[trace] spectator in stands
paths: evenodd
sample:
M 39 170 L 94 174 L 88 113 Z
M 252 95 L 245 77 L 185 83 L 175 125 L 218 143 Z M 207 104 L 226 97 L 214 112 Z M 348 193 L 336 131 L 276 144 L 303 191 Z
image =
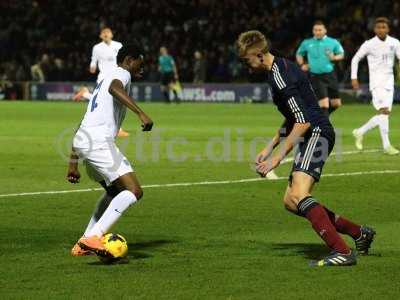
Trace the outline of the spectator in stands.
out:
M 31 66 L 31 73 L 32 79 L 33 81 L 44 82 L 46 81 L 46 75 L 48 75 L 50 68 L 49 56 L 47 54 L 43 54 L 40 61 L 37 63 Z
M 214 78 L 213 76 L 214 81 L 219 82 L 224 82 L 229 81 L 230 77 L 227 64 L 224 58 L 219 56 L 217 64 L 214 70 Z
M 0 70 L 0 100 L 7 99 L 17 99 L 17 90 L 14 83 L 10 81 L 6 71 L 4 70 Z
M 205 82 L 206 76 L 206 63 L 201 51 L 195 51 L 194 55 L 194 59 L 193 70 L 194 76 L 193 83 L 197 84 L 201 84 Z
M 180 81 L 191 81 L 193 77 L 193 49 L 204 49 L 202 57 L 207 57 L 206 81 L 221 80 L 217 73 L 222 69 L 213 67 L 218 64 L 219 57 L 223 57 L 228 75 L 227 79 L 242 80 L 248 76 L 245 68 L 238 68 L 234 57 L 229 53 L 238 33 L 248 29 L 259 29 L 270 37 L 273 48 L 283 50 L 278 54 L 294 58 L 296 48 L 302 39 L 308 36 L 308 32 L 316 18 L 325 20 L 332 36 L 339 38 L 347 54 L 343 64 L 337 65 L 338 78 L 348 77 L 346 70 L 350 64 L 349 60 L 362 42 L 370 36 L 367 26 L 372 26 L 374 17 L 378 15 L 387 15 L 393 22 L 392 36 L 400 37 L 400 10 L 398 1 L 349 0 L 333 1 L 314 0 L 302 1 L 300 6 L 296 1 L 286 0 L 244 1 L 238 0 L 197 0 L 187 1 L 175 0 L 117 1 L 110 6 L 107 0 L 76 2 L 78 1 L 51 0 L 53 1 L 0 1 L 0 10 L 7 13 L 0 18 L 0 38 L 2 45 L 0 49 L 0 62 L 15 60 L 26 69 L 35 63 L 34 58 L 43 53 L 49 53 L 51 57 L 63 59 L 69 81 L 87 80 L 90 75 L 87 69 L 82 67 L 89 63 L 91 47 L 96 41 L 97 33 L 100 27 L 112 25 L 121 41 L 129 41 L 132 35 L 140 36 L 141 41 L 150 57 L 146 58 L 150 70 L 157 67 L 158 48 L 165 44 L 178 63 Z M 153 79 L 158 77 L 151 73 L 144 80 Z M 364 77 L 365 68 L 361 66 L 360 77 Z M 133 13 L 141 18 L 131 18 Z
M 4 68 L 0 68 L 0 100 L 2 100 L 6 98 L 6 91 L 10 84 L 7 79 L 7 77 Z
M 55 58 L 54 61 L 54 66 L 52 74 L 52 81 L 61 81 L 68 80 L 68 79 L 65 75 L 64 61 L 63 60 L 59 58 Z

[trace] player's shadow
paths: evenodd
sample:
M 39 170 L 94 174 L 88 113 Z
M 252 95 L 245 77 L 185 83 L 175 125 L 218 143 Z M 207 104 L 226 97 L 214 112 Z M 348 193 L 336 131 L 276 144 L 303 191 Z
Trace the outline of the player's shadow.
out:
M 144 259 L 148 258 L 152 256 L 146 251 L 150 251 L 168 244 L 176 243 L 176 241 L 174 240 L 158 239 L 160 240 L 152 240 L 133 243 L 128 243 L 128 247 L 129 251 L 128 253 L 128 257 L 132 259 Z
M 318 259 L 329 254 L 329 250 L 326 246 L 322 244 L 304 243 L 272 243 L 271 247 L 273 251 L 277 251 L 279 256 L 284 256 L 301 255 L 308 259 L 315 260 L 313 259 Z
M 178 241 L 172 240 L 167 240 L 161 239 L 159 240 L 155 240 L 145 241 L 134 243 L 128 243 L 128 253 L 127 258 L 120 261 L 109 264 L 99 261 L 89 262 L 88 265 L 99 266 L 104 266 L 124 264 L 128 264 L 130 260 L 137 259 L 145 259 L 153 256 L 147 252 L 163 246 L 167 244 L 175 243 Z

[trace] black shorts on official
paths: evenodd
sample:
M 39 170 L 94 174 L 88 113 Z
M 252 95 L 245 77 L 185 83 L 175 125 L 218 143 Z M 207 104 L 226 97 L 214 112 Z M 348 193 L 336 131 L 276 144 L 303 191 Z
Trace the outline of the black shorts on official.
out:
M 165 72 L 167 73 L 162 73 L 161 76 L 161 83 L 163 86 L 167 86 L 171 83 L 175 81 L 174 77 L 174 73 L 172 72 Z
M 292 173 L 296 171 L 300 171 L 310 175 L 318 182 L 322 173 L 322 170 L 325 163 L 334 146 L 335 140 L 335 133 L 333 128 L 326 128 L 322 129 L 316 126 L 313 130 L 306 134 L 303 141 L 298 144 L 297 151 L 295 154 L 295 159 L 289 179 L 290 183 L 292 180 Z
M 338 80 L 335 72 L 334 71 L 330 73 L 320 74 L 315 74 L 311 73 L 310 76 L 310 80 L 318 100 L 322 99 L 327 97 L 331 99 L 340 98 L 339 93 L 339 91 Z

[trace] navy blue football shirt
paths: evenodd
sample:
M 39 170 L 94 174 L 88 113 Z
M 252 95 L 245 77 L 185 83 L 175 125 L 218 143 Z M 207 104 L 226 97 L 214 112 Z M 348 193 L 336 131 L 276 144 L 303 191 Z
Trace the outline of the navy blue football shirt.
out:
M 287 127 L 290 128 L 296 123 L 310 123 L 311 125 L 310 131 L 318 126 L 323 132 L 325 128 L 331 130 L 333 129 L 328 117 L 324 114 L 320 108 L 313 89 L 306 75 L 295 63 L 280 57 L 275 57 L 272 65 L 272 69 L 268 72 L 267 81 L 272 88 L 273 100 L 278 109 L 287 120 Z

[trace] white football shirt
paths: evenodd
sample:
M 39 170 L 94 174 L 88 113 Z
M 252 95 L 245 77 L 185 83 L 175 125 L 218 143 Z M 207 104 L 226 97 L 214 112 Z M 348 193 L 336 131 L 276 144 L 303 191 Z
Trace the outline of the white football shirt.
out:
M 122 47 L 121 42 L 111 41 L 109 45 L 105 42 L 101 42 L 95 45 L 92 50 L 92 55 L 91 59 L 90 68 L 98 66 L 99 72 L 97 82 L 99 82 L 105 77 L 107 73 L 114 69 L 117 65 L 117 56 L 118 52 Z
M 367 56 L 369 71 L 369 86 L 370 90 L 377 88 L 394 89 L 394 77 L 393 70 L 396 56 L 400 60 L 400 43 L 398 39 L 389 36 L 383 41 L 376 36 L 375 37 L 364 42 L 353 58 L 351 64 L 351 79 L 357 79 L 358 65 L 360 60 Z
M 120 127 L 125 117 L 126 111 L 126 106 L 120 103 L 109 93 L 109 89 L 111 82 L 115 79 L 120 80 L 128 94 L 130 94 L 131 75 L 128 71 L 120 67 L 116 67 L 108 73 L 97 85 L 88 104 L 87 110 L 79 128 L 84 130 L 90 137 L 92 139 L 96 141 L 104 141 L 110 138 L 114 139 L 118 133 Z

